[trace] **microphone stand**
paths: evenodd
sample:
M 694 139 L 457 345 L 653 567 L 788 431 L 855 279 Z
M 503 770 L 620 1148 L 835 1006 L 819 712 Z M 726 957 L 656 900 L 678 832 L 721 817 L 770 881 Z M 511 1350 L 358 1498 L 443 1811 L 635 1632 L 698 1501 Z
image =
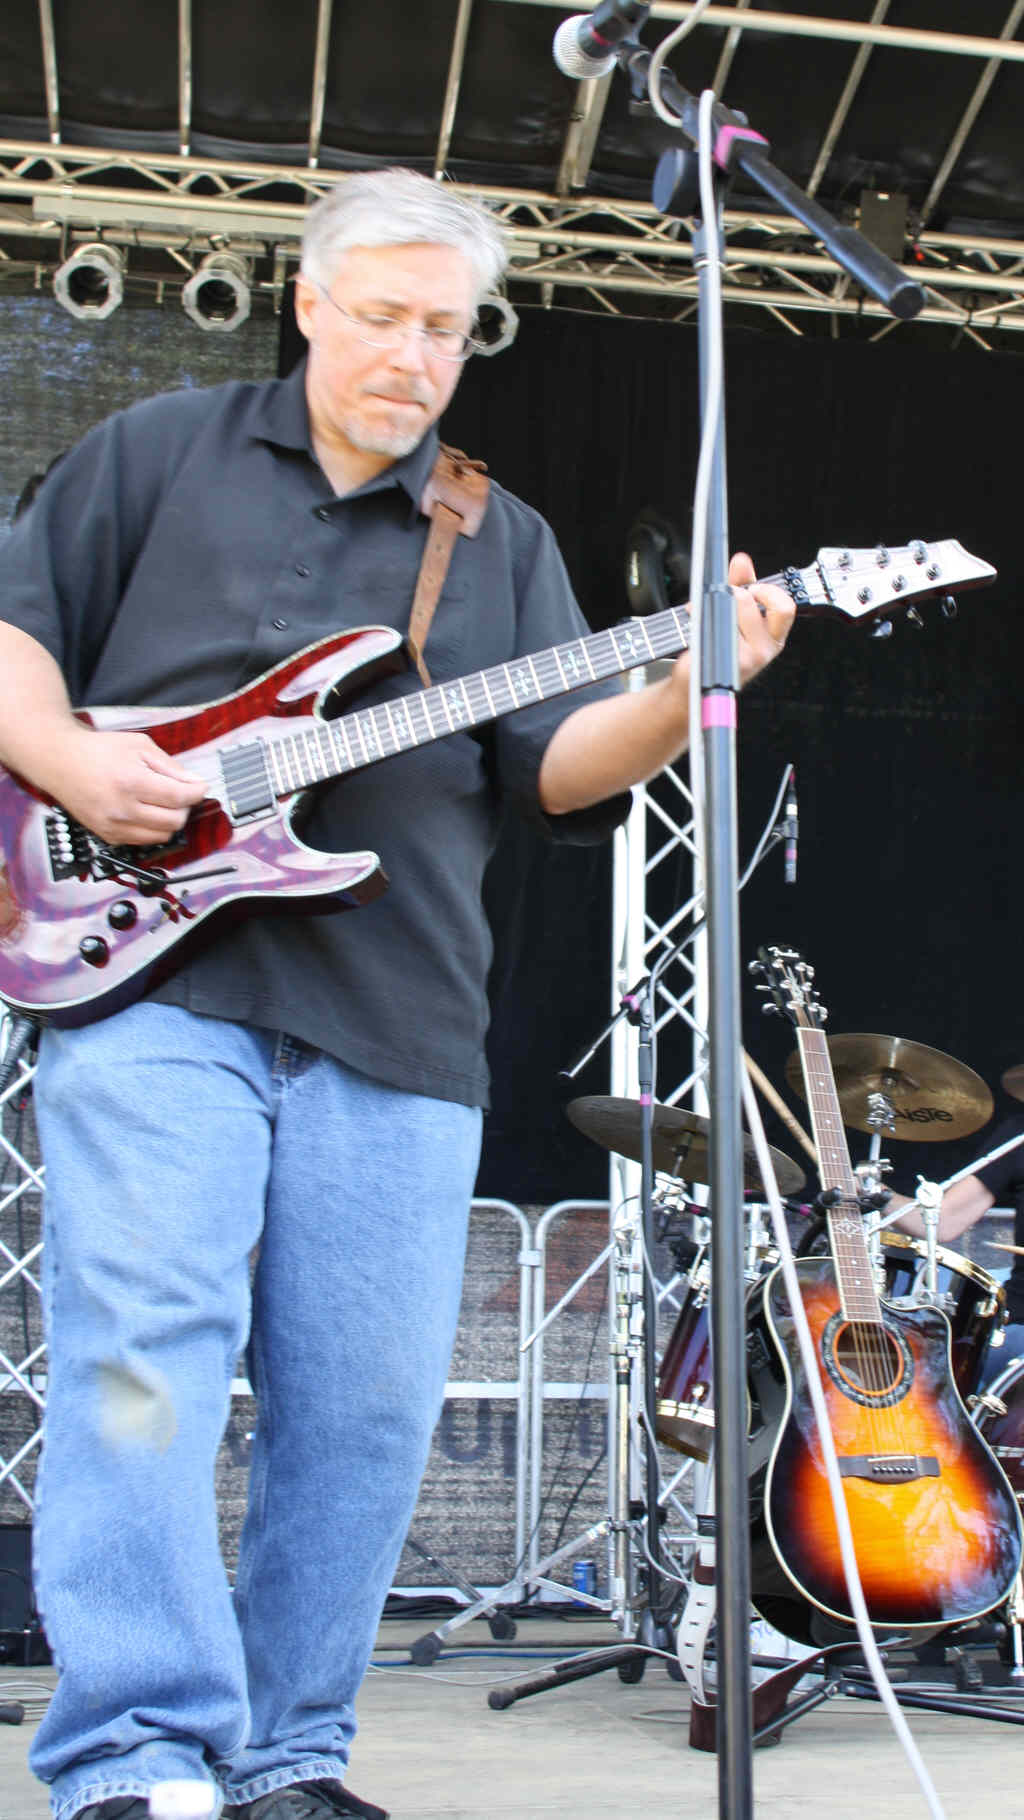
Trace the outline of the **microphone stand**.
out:
M 808 226 L 850 275 L 904 320 L 916 314 L 925 302 L 922 289 L 857 233 L 840 225 L 769 163 L 765 138 L 749 128 L 746 119 L 716 101 L 711 108 L 712 156 L 718 173 L 716 220 L 693 219 L 692 240 L 697 273 L 702 434 L 714 437 L 701 608 L 701 725 L 706 801 L 706 885 L 709 944 L 709 1143 L 712 1219 L 712 1339 L 715 1411 L 715 1527 L 728 1546 L 716 1548 L 719 1810 L 731 1820 L 753 1816 L 753 1727 L 750 1652 L 751 1580 L 749 1546 L 741 1119 L 742 1061 L 737 844 L 736 713 L 739 679 L 735 610 L 729 585 L 724 386 L 713 424 L 708 421 L 709 352 L 724 330 L 708 271 L 712 234 L 720 241 L 722 180 L 738 168 L 763 192 Z M 659 161 L 653 200 L 661 211 L 695 218 L 694 179 L 697 159 L 675 150 Z M 682 134 L 700 152 L 700 103 L 663 67 L 660 96 L 675 111 Z M 639 100 L 644 99 L 652 55 L 630 33 L 617 45 L 616 56 Z M 624 15 L 630 28 L 637 23 L 635 6 Z

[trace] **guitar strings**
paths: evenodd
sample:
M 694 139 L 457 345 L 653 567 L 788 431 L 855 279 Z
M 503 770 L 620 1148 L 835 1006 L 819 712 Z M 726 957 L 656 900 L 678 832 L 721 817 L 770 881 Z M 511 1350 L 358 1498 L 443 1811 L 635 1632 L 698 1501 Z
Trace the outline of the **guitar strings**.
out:
M 865 1241 L 855 1181 L 842 1128 L 825 1033 L 801 1024 L 797 1030 L 824 1190 L 839 1188 L 842 1199 L 827 1211 L 827 1222 L 842 1311 L 845 1316 L 853 1379 L 864 1389 L 867 1423 L 875 1453 L 906 1453 L 903 1412 L 887 1400 L 887 1392 L 899 1376 L 899 1358 L 878 1302 Z M 858 1292 L 855 1319 L 848 1318 L 853 1297 L 844 1294 L 844 1266 L 846 1272 L 845 1289 L 855 1282 Z M 840 1222 L 853 1214 L 860 1224 L 855 1235 L 842 1227 Z M 872 1306 L 865 1318 L 861 1299 L 869 1298 Z M 840 1370 L 843 1360 L 833 1342 Z
M 859 1383 L 869 1400 L 864 1405 L 875 1451 L 882 1452 L 884 1430 L 893 1428 L 892 1417 L 883 1400 L 887 1380 L 882 1353 L 884 1341 L 864 1318 L 864 1310 L 857 1306 L 852 1320 L 843 1287 L 849 1290 L 854 1263 L 854 1240 L 840 1224 L 856 1208 L 859 1217 L 856 1188 L 845 1144 L 839 1133 L 833 1085 L 823 1033 L 800 1027 L 800 1044 L 816 1127 L 816 1138 L 822 1163 L 823 1187 L 839 1189 L 843 1199 L 828 1211 L 827 1219 L 842 1313 L 846 1315 L 854 1381 Z M 869 1274 L 863 1286 L 858 1278 L 856 1287 L 870 1290 L 871 1302 L 878 1307 Z M 866 1255 L 860 1262 L 862 1270 L 870 1268 Z M 873 1331 L 881 1344 L 871 1344 Z

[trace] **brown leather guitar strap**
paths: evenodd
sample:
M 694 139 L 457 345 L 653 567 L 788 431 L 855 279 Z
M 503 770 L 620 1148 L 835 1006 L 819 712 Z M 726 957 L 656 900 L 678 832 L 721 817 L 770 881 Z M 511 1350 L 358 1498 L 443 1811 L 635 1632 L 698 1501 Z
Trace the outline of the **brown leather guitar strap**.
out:
M 485 464 L 471 459 L 458 450 L 441 443 L 435 465 L 420 502 L 420 512 L 432 519 L 421 563 L 411 610 L 407 645 L 424 686 L 430 686 L 431 678 L 422 654 L 458 536 L 474 537 L 480 528 L 487 505 L 490 483 L 486 476 Z

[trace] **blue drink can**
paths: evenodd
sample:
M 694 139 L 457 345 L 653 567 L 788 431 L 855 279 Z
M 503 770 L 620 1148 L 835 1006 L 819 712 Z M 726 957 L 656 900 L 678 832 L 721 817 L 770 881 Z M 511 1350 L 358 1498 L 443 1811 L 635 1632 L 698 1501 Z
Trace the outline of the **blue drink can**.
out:
M 573 1586 L 578 1590 L 591 1596 L 596 1596 L 597 1588 L 597 1571 L 596 1562 L 592 1560 L 578 1560 L 573 1564 L 572 1577 Z M 578 1604 L 583 1601 L 573 1601 Z

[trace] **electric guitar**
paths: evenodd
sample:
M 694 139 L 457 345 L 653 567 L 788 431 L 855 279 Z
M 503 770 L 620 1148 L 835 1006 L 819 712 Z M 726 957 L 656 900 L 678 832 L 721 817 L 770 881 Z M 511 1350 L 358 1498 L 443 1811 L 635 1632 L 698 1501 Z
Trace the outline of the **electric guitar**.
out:
M 1005 1475 L 967 1414 L 952 1377 L 949 1320 L 936 1306 L 898 1307 L 878 1300 L 819 1004 L 813 996 L 811 969 L 791 950 L 768 948 L 754 965 L 776 1004 L 795 1023 L 823 1190 L 836 1196 L 827 1213 L 831 1256 L 798 1258 L 796 1267 L 835 1444 L 868 1613 L 874 1625 L 900 1629 L 935 1628 L 976 1618 L 1005 1600 L 1021 1564 L 1021 1514 Z M 777 1627 L 807 1641 L 821 1640 L 814 1613 L 850 1624 L 852 1617 L 819 1437 L 785 1284 L 777 1268 L 761 1286 L 748 1355 L 762 1415 L 775 1397 L 782 1404 L 780 1425 L 766 1470 L 753 1476 L 751 1561 L 754 1602 Z
M 79 709 L 79 719 L 98 729 L 140 729 L 206 782 L 206 794 L 179 833 L 163 847 L 110 846 L 78 823 L 63 808 L 0 767 L 0 998 L 22 1013 L 57 1024 L 86 1024 L 133 1000 L 182 961 L 189 942 L 227 912 L 307 898 L 307 908 L 338 909 L 367 903 L 388 883 L 375 852 L 326 853 L 303 844 L 294 831 L 309 789 L 410 749 L 685 649 L 689 642 L 689 612 L 680 606 L 417 692 L 342 712 L 357 690 L 408 667 L 402 637 L 394 629 L 374 626 L 337 633 L 302 649 L 237 694 L 194 708 Z M 769 578 L 787 588 L 799 611 L 877 621 L 891 607 L 991 581 L 996 571 L 952 540 L 891 550 L 821 549 L 814 564 Z

